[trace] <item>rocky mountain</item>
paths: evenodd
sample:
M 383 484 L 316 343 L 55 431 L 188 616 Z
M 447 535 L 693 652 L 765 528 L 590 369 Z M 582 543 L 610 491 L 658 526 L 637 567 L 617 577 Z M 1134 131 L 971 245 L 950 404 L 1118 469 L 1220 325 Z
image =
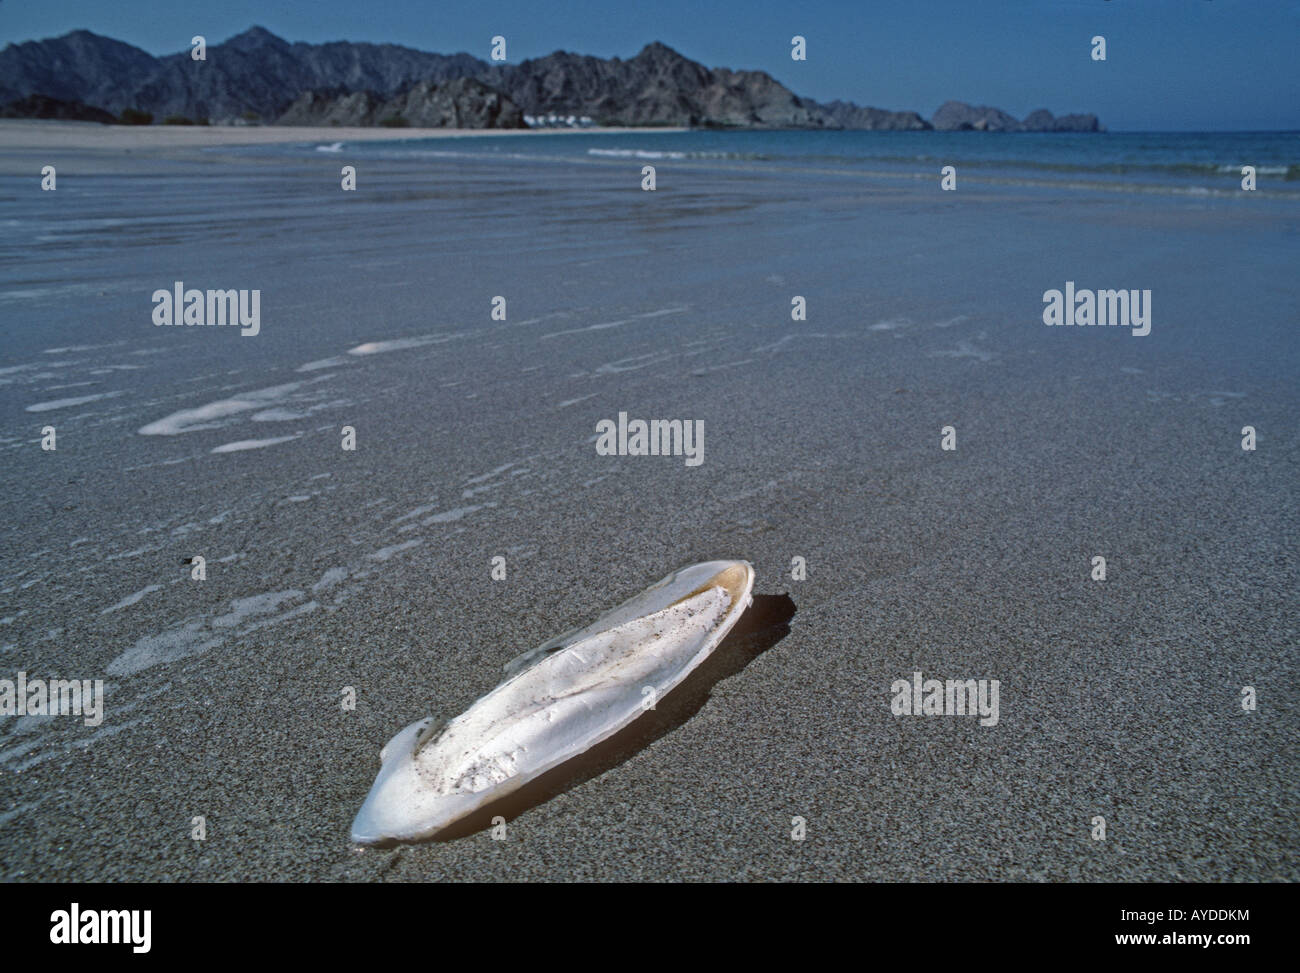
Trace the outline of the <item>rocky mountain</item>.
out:
M 131 79 L 145 78 L 157 69 L 158 61 L 146 52 L 130 45 L 82 29 L 58 38 L 7 45 L 0 53 L 0 104 L 12 102 L 29 95 L 42 95 L 68 102 L 78 101 L 115 112 L 129 106 L 120 102 L 123 89 L 129 87 Z
M 37 93 L 98 106 L 116 114 L 129 107 L 151 112 L 159 119 L 173 114 L 221 122 L 235 120 L 276 120 L 304 91 L 339 88 L 349 91 L 369 91 L 386 98 L 420 81 L 439 82 L 476 75 L 488 68 L 486 63 L 465 54 L 445 56 L 393 45 L 338 42 L 318 45 L 288 42 L 256 26 L 224 42 L 207 48 L 205 61 L 195 62 L 188 51 L 157 58 L 129 45 L 82 30 L 58 38 L 8 45 L 0 54 L 0 104 Z
M 839 127 L 819 103 L 796 96 L 765 72 L 707 68 L 656 41 L 630 59 L 604 59 L 562 52 L 512 65 L 491 66 L 480 78 L 503 91 L 528 114 L 572 114 L 589 116 L 601 124 L 765 128 L 816 128 Z
M 850 102 L 836 100 L 819 106 L 832 124 L 827 127 L 850 129 L 881 130 L 922 130 L 931 129 L 932 125 L 915 112 L 906 111 L 898 112 L 859 106 Z
M 932 119 L 933 128 L 940 131 L 1039 132 L 1097 132 L 1101 130 L 1099 121 L 1095 115 L 1072 114 L 1057 118 L 1045 109 L 1036 110 L 1021 121 L 998 109 L 985 106 L 972 106 L 958 101 L 948 101 L 938 109 Z
M 465 54 L 441 55 L 390 44 L 287 42 L 258 26 L 207 49 L 205 61 L 194 61 L 188 50 L 158 59 L 133 46 L 81 30 L 57 38 L 8 45 L 0 53 L 0 105 L 19 115 L 40 106 L 24 99 L 39 96 L 120 114 L 128 108 L 150 113 L 158 120 L 184 118 L 224 123 L 256 121 L 289 124 L 396 124 L 477 127 L 518 127 L 524 114 L 589 116 L 599 124 L 711 127 L 921 130 L 932 126 L 915 112 L 896 112 L 839 101 L 823 104 L 796 95 L 765 72 L 706 67 L 655 41 L 631 59 L 590 57 L 561 51 L 517 64 L 493 64 Z M 1095 116 L 1054 117 L 1041 110 L 1022 123 L 1000 111 L 949 102 L 935 116 L 934 127 L 945 130 L 980 129 L 993 131 L 1098 130 Z
M 1072 132 L 1093 133 L 1103 131 L 1098 118 L 1093 114 L 1070 114 L 1054 118 L 1051 112 L 1045 109 L 1039 109 L 1027 115 L 1022 124 L 1022 130 L 1032 132 Z
M 389 125 L 428 128 L 524 128 L 523 112 L 508 97 L 472 78 L 460 78 L 442 82 L 422 81 L 386 101 L 370 91 L 350 92 L 340 89 L 329 91 L 314 90 L 305 92 L 275 121 L 281 125 L 335 126 Z

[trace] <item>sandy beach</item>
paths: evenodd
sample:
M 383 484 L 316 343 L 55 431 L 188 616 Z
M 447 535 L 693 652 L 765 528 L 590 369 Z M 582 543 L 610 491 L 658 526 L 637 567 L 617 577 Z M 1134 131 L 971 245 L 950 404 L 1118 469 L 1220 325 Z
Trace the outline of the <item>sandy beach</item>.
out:
M 0 119 L 0 150 L 26 149 L 123 150 L 152 153 L 164 149 L 193 148 L 311 142 L 334 142 L 399 141 L 443 138 L 533 136 L 576 134 L 623 134 L 640 130 L 618 127 L 502 129 L 274 126 L 224 126 L 168 125 L 130 126 L 42 120 Z M 655 132 L 677 132 L 685 129 L 658 127 Z
M 0 122 L 6 232 L 0 248 L 0 506 L 0 674 L 104 680 L 104 720 L 24 716 L 0 720 L 0 878 L 29 881 L 806 880 L 1295 881 L 1297 828 L 1297 361 L 1294 201 L 968 184 L 952 195 L 925 181 L 659 164 L 656 192 L 641 191 L 641 159 L 595 158 L 586 166 L 504 157 L 361 160 L 356 193 L 339 191 L 343 153 L 240 154 L 238 167 L 215 164 L 204 148 L 456 136 L 411 130 L 150 128 Z M 504 841 L 487 833 L 393 849 L 357 849 L 348 829 L 379 768 L 379 748 L 413 719 L 454 715 L 496 684 L 504 663 L 694 560 L 749 559 L 764 613 L 659 724 L 511 818 Z M 1043 290 L 1086 279 L 1090 286 L 1151 289 L 1151 334 L 1043 325 Z M 151 294 L 178 281 L 195 288 L 260 288 L 261 329 L 154 327 Z M 619 415 L 704 420 L 704 459 L 596 455 L 595 424 Z M 891 685 L 923 677 L 1000 681 L 999 720 L 894 715 Z M 45 157 L 60 168 L 57 193 L 38 190 Z M 1240 448 L 1245 425 L 1259 431 L 1256 451 Z

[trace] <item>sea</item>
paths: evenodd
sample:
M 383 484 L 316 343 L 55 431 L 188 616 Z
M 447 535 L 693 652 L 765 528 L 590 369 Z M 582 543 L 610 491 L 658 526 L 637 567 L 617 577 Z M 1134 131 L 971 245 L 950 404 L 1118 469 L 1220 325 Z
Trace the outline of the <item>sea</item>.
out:
M 1244 166 L 1254 166 L 1257 187 L 1300 197 L 1300 132 L 1076 133 L 1016 133 L 768 130 L 658 130 L 649 128 L 627 132 L 530 132 L 524 137 L 414 139 L 357 143 L 335 142 L 251 147 L 241 150 L 252 154 L 346 153 L 359 159 L 464 158 L 510 158 L 593 163 L 619 161 L 740 169 L 757 167 L 832 174 L 861 173 L 937 179 L 945 165 L 979 181 L 1021 185 L 1069 183 L 1100 188 L 1162 189 L 1194 193 L 1241 192 Z

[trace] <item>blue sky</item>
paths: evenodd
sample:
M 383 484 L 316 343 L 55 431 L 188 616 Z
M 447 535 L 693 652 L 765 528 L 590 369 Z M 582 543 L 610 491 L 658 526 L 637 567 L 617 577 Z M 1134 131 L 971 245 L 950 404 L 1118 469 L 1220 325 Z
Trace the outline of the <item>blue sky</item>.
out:
M 601 56 L 631 57 L 647 42 L 658 39 L 705 65 L 766 70 L 799 95 L 930 114 L 948 98 L 997 106 L 1019 117 L 1040 106 L 1058 113 L 1093 111 L 1113 130 L 1300 129 L 1300 0 L 830 0 L 799 2 L 767 0 L 625 0 L 621 2 L 506 0 L 443 3 L 409 0 L 0 0 L 0 43 L 42 38 L 84 27 L 160 54 L 186 49 L 193 34 L 204 34 L 211 45 L 257 23 L 290 40 L 389 42 L 446 53 L 465 51 L 486 59 L 492 35 L 505 35 L 511 62 L 561 49 Z M 797 33 L 808 38 L 808 61 L 790 60 L 790 38 Z M 1089 41 L 1096 33 L 1107 37 L 1108 61 L 1092 62 Z

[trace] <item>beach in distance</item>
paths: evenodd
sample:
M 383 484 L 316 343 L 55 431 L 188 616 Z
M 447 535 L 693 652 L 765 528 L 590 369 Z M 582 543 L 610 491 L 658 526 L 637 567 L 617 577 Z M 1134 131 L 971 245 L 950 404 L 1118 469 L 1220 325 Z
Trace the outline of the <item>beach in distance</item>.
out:
M 130 150 L 134 152 L 182 148 L 210 148 L 223 146 L 346 142 L 399 141 L 468 137 L 558 136 L 584 134 L 615 134 L 639 131 L 635 129 L 612 127 L 596 129 L 490 129 L 273 126 L 252 125 L 236 126 L 186 125 L 128 126 L 46 120 L 0 119 L 0 148 L 15 149 Z M 678 132 L 686 130 L 664 127 L 656 132 Z
M 1297 881 L 1297 860 L 1297 666 L 1298 512 L 1300 134 L 672 131 L 535 132 L 150 126 L 2 121 L 0 133 L 0 676 L 103 679 L 101 719 L 23 715 L 0 719 L 0 878 L 11 881 L 834 880 Z M 661 729 L 511 817 L 503 841 L 485 830 L 446 841 L 360 850 L 348 830 L 379 769 L 379 748 L 415 719 L 453 717 L 495 686 L 511 658 L 595 617 L 683 565 L 721 558 L 750 561 L 763 618 Z M 899 714 L 895 685 L 919 679 L 997 681 L 996 716 Z M 699 433 L 692 456 L 605 454 L 600 432 L 639 420 L 677 420 Z M 185 326 L 187 290 L 245 292 L 257 327 Z M 1259 689 L 1258 711 L 1242 709 L 1243 688 Z

